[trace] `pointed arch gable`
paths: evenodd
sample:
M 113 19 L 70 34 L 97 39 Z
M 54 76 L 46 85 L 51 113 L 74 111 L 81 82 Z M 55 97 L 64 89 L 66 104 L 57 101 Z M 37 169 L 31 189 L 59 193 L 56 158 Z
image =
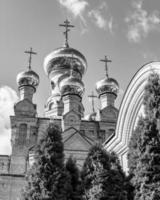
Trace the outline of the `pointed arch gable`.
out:
M 153 71 L 160 74 L 160 62 L 151 62 L 142 66 L 136 73 L 131 80 L 127 88 L 121 103 L 118 117 L 117 122 L 115 135 L 110 141 L 106 141 L 106 143 L 105 148 L 110 151 L 114 151 L 119 155 L 123 165 L 123 156 L 126 157 L 126 152 L 127 154 L 129 140 L 133 131 L 138 114 L 140 109 L 142 105 L 144 90 L 149 74 Z

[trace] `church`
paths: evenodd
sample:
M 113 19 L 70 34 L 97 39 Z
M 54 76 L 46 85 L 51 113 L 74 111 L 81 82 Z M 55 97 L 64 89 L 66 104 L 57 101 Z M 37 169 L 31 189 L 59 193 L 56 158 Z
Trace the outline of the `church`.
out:
M 121 158 L 122 166 L 126 158 L 127 146 L 131 132 L 134 128 L 135 121 L 142 101 L 143 88 L 150 70 L 150 66 L 158 70 L 160 63 L 151 63 L 144 66 L 139 70 L 132 80 L 123 98 L 119 111 L 115 106 L 115 102 L 119 89 L 119 85 L 116 79 L 110 77 L 108 70 L 108 63 L 112 61 L 106 57 L 101 60 L 104 64 L 105 74 L 102 80 L 97 80 L 96 87 L 97 95 L 101 106 L 99 110 L 95 112 L 94 105 L 95 94 L 89 95 L 92 100 L 93 108 L 92 113 L 86 116 L 84 114 L 84 108 L 82 101 L 85 88 L 83 81 L 83 77 L 87 69 L 87 61 L 84 55 L 76 49 L 69 46 L 68 37 L 68 33 L 73 26 L 67 19 L 61 26 L 65 28 L 65 45 L 54 50 L 44 58 L 44 71 L 48 78 L 51 86 L 51 92 L 44 109 L 45 117 L 41 117 L 37 116 L 37 106 L 33 101 L 33 97 L 38 88 L 40 78 L 37 72 L 32 69 L 31 63 L 32 55 L 36 53 L 31 50 L 24 52 L 29 54 L 29 63 L 27 69 L 17 75 L 17 82 L 19 93 L 19 100 L 14 106 L 14 115 L 10 116 L 11 126 L 11 141 L 12 151 L 11 155 L 0 155 L 0 200 L 17 200 L 21 190 L 25 182 L 25 174 L 30 167 L 33 161 L 35 145 L 46 131 L 49 123 L 53 123 L 59 126 L 62 131 L 65 155 L 66 160 L 71 154 L 77 161 L 78 166 L 81 167 L 90 147 L 96 143 L 100 143 L 108 150 L 114 150 Z

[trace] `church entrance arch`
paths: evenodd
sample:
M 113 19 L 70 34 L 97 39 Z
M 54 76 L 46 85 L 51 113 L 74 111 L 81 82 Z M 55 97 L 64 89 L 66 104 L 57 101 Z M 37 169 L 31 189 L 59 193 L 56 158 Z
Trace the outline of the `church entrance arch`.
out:
M 127 88 L 121 103 L 118 116 L 116 128 L 115 135 L 110 141 L 106 141 L 105 149 L 109 151 L 114 151 L 118 154 L 120 159 L 122 163 L 123 168 L 127 168 L 127 159 L 126 161 L 127 156 L 128 146 L 129 140 L 134 129 L 137 117 L 139 112 L 142 105 L 144 90 L 145 85 L 148 78 L 149 74 L 153 71 L 160 74 L 160 62 L 151 62 L 142 66 L 136 73 L 131 80 Z

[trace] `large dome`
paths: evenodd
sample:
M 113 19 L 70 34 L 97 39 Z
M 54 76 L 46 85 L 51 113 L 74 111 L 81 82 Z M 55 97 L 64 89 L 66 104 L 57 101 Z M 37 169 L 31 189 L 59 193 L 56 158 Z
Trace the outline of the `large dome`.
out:
M 37 73 L 36 73 L 32 70 L 27 70 L 29 71 L 24 71 L 19 73 L 17 76 L 17 83 L 19 87 L 27 85 L 30 85 L 36 88 L 39 84 L 39 77 Z
M 78 50 L 68 47 L 62 47 L 55 50 L 47 56 L 46 57 L 44 61 L 44 69 L 47 76 L 50 76 L 50 74 L 58 72 L 58 73 L 63 71 L 70 70 L 71 66 L 70 67 L 71 62 L 69 61 L 73 60 L 72 61 L 73 66 L 75 72 L 76 70 L 82 76 L 85 72 L 87 68 L 87 62 L 85 58 Z
M 96 83 L 96 90 L 99 96 L 105 93 L 112 93 L 116 95 L 116 97 L 119 90 L 119 85 L 117 81 L 116 80 L 112 78 L 107 77 L 101 80 Z

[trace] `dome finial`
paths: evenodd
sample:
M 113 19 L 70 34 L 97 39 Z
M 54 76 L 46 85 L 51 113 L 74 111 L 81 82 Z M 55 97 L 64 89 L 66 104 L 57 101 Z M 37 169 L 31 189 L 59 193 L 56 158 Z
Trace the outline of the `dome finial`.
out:
M 29 62 L 28 69 L 31 70 L 31 65 L 32 59 L 32 55 L 36 55 L 37 53 L 31 50 L 33 49 L 31 47 L 30 50 L 23 52 L 29 54 Z
M 71 25 L 69 20 L 67 18 L 64 22 L 64 24 L 59 24 L 59 26 L 65 27 L 65 31 L 63 32 L 65 36 L 65 47 L 69 47 L 68 40 L 68 32 L 71 30 L 68 28 L 72 28 L 76 26 L 72 25 Z
M 108 65 L 106 65 L 110 62 L 113 62 L 106 57 L 108 56 L 105 56 L 105 58 L 100 60 L 100 61 L 105 63 L 105 68 L 107 79 L 109 77 L 108 72 Z
M 92 110 L 94 114 L 95 112 L 94 103 L 94 99 L 98 97 L 95 95 L 94 94 L 93 90 L 91 95 L 89 95 L 87 96 L 91 99 L 92 103 Z

